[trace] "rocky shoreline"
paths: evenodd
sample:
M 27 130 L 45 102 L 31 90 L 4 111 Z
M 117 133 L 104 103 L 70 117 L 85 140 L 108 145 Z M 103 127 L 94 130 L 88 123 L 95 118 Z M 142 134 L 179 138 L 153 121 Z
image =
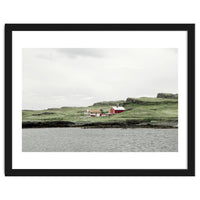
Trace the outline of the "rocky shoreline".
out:
M 161 129 L 168 128 L 178 128 L 178 120 L 174 120 L 162 122 L 153 122 L 146 120 L 142 121 L 136 120 L 126 120 L 128 121 L 118 122 L 101 122 L 81 123 L 75 123 L 68 121 L 56 121 L 36 122 L 32 122 L 26 121 L 28 122 L 22 122 L 22 128 L 46 128 L 65 127 L 70 127 L 89 128 L 163 128 Z

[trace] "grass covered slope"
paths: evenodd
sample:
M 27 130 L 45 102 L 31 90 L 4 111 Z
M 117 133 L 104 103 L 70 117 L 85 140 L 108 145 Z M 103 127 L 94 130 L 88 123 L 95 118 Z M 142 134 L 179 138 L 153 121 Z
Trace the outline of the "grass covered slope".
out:
M 23 123 L 30 122 L 52 122 L 56 121 L 65 122 L 72 122 L 76 124 L 95 123 L 101 123 L 124 122 L 128 122 L 132 121 L 132 122 L 136 121 L 141 123 L 144 122 L 158 123 L 159 122 L 178 122 L 178 99 L 174 99 L 152 98 L 143 97 L 141 98 L 129 98 L 125 101 L 109 102 L 102 102 L 96 103 L 92 106 L 86 107 L 66 107 L 35 111 L 33 110 L 23 110 L 22 115 Z M 104 113 L 109 113 L 111 106 L 121 105 L 125 107 L 126 111 L 110 116 L 98 117 L 82 118 L 84 115 L 84 110 L 98 110 L 102 109 Z

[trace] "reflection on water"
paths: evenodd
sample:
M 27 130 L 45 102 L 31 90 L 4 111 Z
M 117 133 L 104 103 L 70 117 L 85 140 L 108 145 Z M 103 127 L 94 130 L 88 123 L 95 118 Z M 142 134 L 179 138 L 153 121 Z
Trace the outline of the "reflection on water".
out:
M 148 128 L 132 129 L 121 129 L 117 128 L 101 129 L 92 129 L 70 128 L 44 128 L 38 129 L 23 129 L 22 136 L 22 148 L 23 152 L 178 152 L 178 129 L 152 129 Z

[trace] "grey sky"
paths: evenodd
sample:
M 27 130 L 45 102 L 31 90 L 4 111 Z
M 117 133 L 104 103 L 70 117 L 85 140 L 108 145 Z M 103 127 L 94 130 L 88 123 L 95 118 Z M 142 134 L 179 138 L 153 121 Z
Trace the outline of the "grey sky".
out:
M 91 48 L 74 48 L 69 49 L 59 48 L 49 49 L 27 48 L 22 51 L 23 73 L 23 109 L 43 109 L 52 107 L 73 106 L 87 106 L 100 101 L 120 100 L 129 97 L 156 96 L 157 93 L 161 92 L 178 93 L 178 50 L 174 48 L 169 49 L 144 49 L 118 48 L 120 49 L 104 48 L 97 49 Z

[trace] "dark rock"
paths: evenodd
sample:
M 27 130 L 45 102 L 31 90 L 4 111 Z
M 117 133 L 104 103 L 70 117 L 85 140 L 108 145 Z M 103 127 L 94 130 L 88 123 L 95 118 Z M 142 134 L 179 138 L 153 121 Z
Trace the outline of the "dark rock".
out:
M 50 121 L 44 122 L 32 122 L 26 121 L 28 122 L 23 122 L 22 124 L 22 128 L 40 128 L 55 127 L 70 127 L 74 125 L 74 123 L 73 122 L 63 121 L 54 121 L 48 122 Z
M 177 121 L 172 121 L 156 123 L 153 123 L 149 120 L 141 120 L 143 121 L 137 120 L 125 120 L 127 121 L 119 122 L 102 122 L 82 123 L 75 123 L 67 121 L 62 121 L 42 122 L 23 122 L 22 124 L 22 128 L 39 128 L 58 127 L 72 127 L 91 128 L 177 128 Z

